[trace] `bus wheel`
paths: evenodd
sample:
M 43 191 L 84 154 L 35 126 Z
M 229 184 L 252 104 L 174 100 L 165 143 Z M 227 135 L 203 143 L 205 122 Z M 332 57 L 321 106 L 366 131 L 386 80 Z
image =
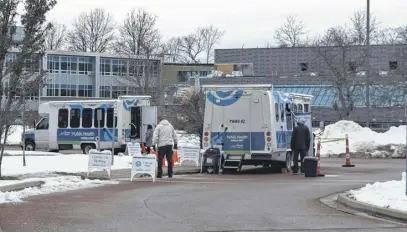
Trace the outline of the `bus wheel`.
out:
M 28 151 L 35 151 L 35 146 L 34 142 L 30 141 L 26 141 L 25 146 L 25 150 Z
M 89 154 L 89 151 L 92 149 L 96 149 L 96 146 L 93 144 L 84 144 L 83 143 L 82 148 L 84 154 Z
M 291 151 L 290 151 L 286 153 L 286 158 L 285 167 L 287 172 L 291 172 L 293 164 L 293 156 Z

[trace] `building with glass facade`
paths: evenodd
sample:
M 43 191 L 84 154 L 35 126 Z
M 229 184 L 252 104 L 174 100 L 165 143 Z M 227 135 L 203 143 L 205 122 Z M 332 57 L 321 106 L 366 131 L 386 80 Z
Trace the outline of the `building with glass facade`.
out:
M 42 69 L 46 72 L 43 85 L 31 96 L 27 97 L 30 101 L 28 108 L 34 111 L 38 109 L 39 101 L 84 99 L 95 98 L 116 98 L 121 95 L 134 95 L 147 94 L 157 97 L 162 80 L 162 61 L 161 57 L 151 57 L 148 59 L 142 56 L 133 57 L 129 57 L 107 54 L 77 52 L 59 51 L 47 51 L 42 60 L 35 63 L 37 72 Z M 6 63 L 12 61 L 18 54 L 11 52 L 6 55 Z

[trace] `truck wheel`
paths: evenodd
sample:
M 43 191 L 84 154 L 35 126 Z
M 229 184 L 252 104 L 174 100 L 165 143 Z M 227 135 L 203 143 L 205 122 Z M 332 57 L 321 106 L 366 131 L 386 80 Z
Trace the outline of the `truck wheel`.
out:
M 83 146 L 82 144 L 82 149 L 84 154 L 89 154 L 89 151 L 92 149 L 96 149 L 96 146 L 93 144 L 84 144 Z
M 292 152 L 290 151 L 286 153 L 286 158 L 285 167 L 287 172 L 291 172 L 293 164 L 293 159 Z
M 25 144 L 25 150 L 28 151 L 35 151 L 35 146 L 34 142 L 30 141 L 26 141 Z

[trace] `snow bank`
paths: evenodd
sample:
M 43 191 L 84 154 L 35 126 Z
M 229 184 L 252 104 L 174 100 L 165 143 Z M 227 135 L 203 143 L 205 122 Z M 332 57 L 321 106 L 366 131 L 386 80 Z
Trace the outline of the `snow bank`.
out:
M 16 176 L 34 174 L 46 174 L 58 172 L 70 173 L 87 172 L 88 160 L 88 155 L 80 154 L 73 154 L 69 155 L 47 156 L 30 156 L 26 157 L 26 165 L 24 168 L 22 158 L 21 156 L 9 156 L 3 157 L 2 175 L 7 176 Z M 112 170 L 131 168 L 131 164 L 132 158 L 129 156 L 115 156 L 114 165 L 112 166 Z
M 11 126 L 10 129 L 9 135 L 8 135 L 6 143 L 8 145 L 19 145 L 21 141 L 21 136 L 23 131 L 23 127 L 19 125 L 13 125 L 15 126 Z M 1 138 L 1 143 L 3 143 L 4 137 L 4 133 Z M 29 127 L 26 127 L 26 129 L 29 129 Z
M 176 134 L 177 132 L 178 142 L 179 140 L 178 145 L 180 147 L 200 147 L 200 139 L 198 135 L 192 134 L 188 134 L 184 131 L 178 131 L 177 129 Z
M 59 176 L 59 177 L 27 179 L 23 181 L 42 181 L 46 182 L 39 188 L 28 188 L 20 191 L 12 192 L 0 192 L 0 203 L 12 203 L 21 202 L 21 199 L 31 196 L 51 193 L 68 191 L 72 190 L 90 188 L 111 184 L 118 184 L 118 181 L 111 181 L 91 180 L 87 179 L 83 180 L 79 177 L 75 176 Z
M 354 190 L 350 191 L 350 197 L 354 198 L 357 201 L 385 208 L 393 209 L 406 212 L 407 214 L 407 197 L 405 194 L 406 177 L 406 173 L 402 173 L 402 180 L 398 181 L 378 182 L 372 184 L 368 184 L 364 187 L 359 190 Z
M 322 141 L 327 140 L 330 138 L 344 138 L 347 133 L 349 137 L 349 142 L 350 152 L 357 155 L 358 154 L 370 157 L 384 157 L 382 158 L 391 157 L 404 157 L 405 148 L 404 150 L 406 134 L 406 126 L 395 127 L 391 127 L 390 130 L 384 133 L 378 133 L 371 130 L 371 129 L 362 127 L 356 123 L 351 121 L 340 121 L 336 123 L 325 127 L 325 131 L 321 137 Z M 327 156 L 345 154 L 346 150 L 346 145 L 344 140 L 339 141 L 323 143 L 321 150 L 321 156 Z

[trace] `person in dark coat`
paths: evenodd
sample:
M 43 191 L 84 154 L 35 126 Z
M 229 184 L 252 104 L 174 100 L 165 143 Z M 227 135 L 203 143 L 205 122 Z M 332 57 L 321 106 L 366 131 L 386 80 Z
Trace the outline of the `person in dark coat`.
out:
M 148 125 L 147 127 L 145 143 L 146 150 L 149 155 L 151 151 L 151 149 L 155 150 L 155 146 L 154 148 L 152 144 L 153 138 L 153 133 L 154 133 L 152 125 Z
M 291 139 L 291 150 L 293 151 L 294 167 L 293 174 L 298 173 L 298 161 L 299 155 L 301 158 L 301 172 L 303 172 L 303 161 L 306 156 L 308 151 L 309 151 L 311 138 L 310 135 L 310 131 L 306 125 L 305 124 L 305 120 L 303 119 L 299 119 L 298 125 L 294 128 Z

